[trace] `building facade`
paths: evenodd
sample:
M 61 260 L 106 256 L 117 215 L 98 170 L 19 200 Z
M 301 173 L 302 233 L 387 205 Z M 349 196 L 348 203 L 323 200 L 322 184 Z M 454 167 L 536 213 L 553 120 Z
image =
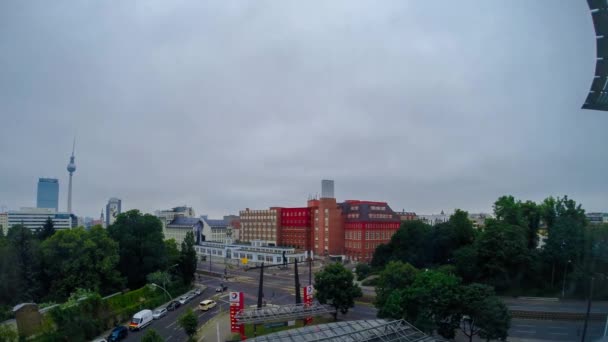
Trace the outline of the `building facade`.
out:
M 199 244 L 207 240 L 203 232 L 204 224 L 203 220 L 199 218 L 190 218 L 186 217 L 178 216 L 168 223 L 165 229 L 164 234 L 165 239 L 173 239 L 177 242 L 178 248 L 182 245 L 181 244 L 185 239 L 187 233 L 191 231 L 194 235 L 194 243 Z
M 345 243 L 345 251 L 346 259 L 357 262 L 370 262 L 373 256 L 374 251 L 378 245 L 388 243 L 393 235 L 399 228 L 401 224 L 401 217 L 393 211 L 386 202 L 379 202 L 352 200 L 348 200 L 341 204 L 344 217 Z
M 106 223 L 105 221 L 106 227 L 107 227 L 114 223 L 118 215 L 122 212 L 121 209 L 121 200 L 117 198 L 110 198 L 106 206 L 106 213 L 105 217 Z
M 56 230 L 69 229 L 72 227 L 72 218 L 68 212 L 57 212 L 53 209 L 49 208 L 22 208 L 19 210 L 8 212 L 8 226 L 11 227 L 15 225 L 21 224 L 32 230 L 36 230 L 41 228 L 49 217 L 54 222 L 54 227 Z
M 58 179 L 50 178 L 39 178 L 37 185 L 37 195 L 36 208 L 48 208 L 53 209 L 57 212 L 58 211 L 59 191 L 59 184 Z
M 299 208 L 281 208 L 281 211 L 279 227 L 281 239 L 279 245 L 284 246 L 290 246 L 300 250 L 308 251 L 312 250 L 312 220 L 311 209 L 307 207 L 303 207 Z
M 307 257 L 306 253 L 289 247 L 268 246 L 263 241 L 253 240 L 250 244 L 225 244 L 214 242 L 203 242 L 195 247 L 199 260 L 204 259 L 216 259 L 220 258 L 227 263 L 234 265 L 244 266 L 259 266 L 262 262 L 266 265 L 283 263 L 283 256 L 288 263 L 297 260 L 303 263 Z
M 168 239 L 166 229 L 167 225 L 177 217 L 195 218 L 195 214 L 194 210 L 190 207 L 185 206 L 176 207 L 171 209 L 165 210 L 158 210 L 154 213 L 156 217 L 158 217 L 161 222 L 163 229 L 163 233 L 165 234 L 165 238 Z
M 433 225 L 446 222 L 449 221 L 450 215 L 448 214 L 445 214 L 442 210 L 440 214 L 420 215 L 418 215 L 418 219 L 421 221 L 430 225 Z
M 7 233 L 9 228 L 10 228 L 8 224 L 8 213 L 0 213 L 0 225 L 3 229 L 5 235 Z
M 242 242 L 249 242 L 256 240 L 265 241 L 266 244 L 270 246 L 277 246 L 281 240 L 279 228 L 281 209 L 279 208 L 272 208 L 265 210 L 251 210 L 248 208 L 239 212 L 240 222 L 241 227 L 240 229 L 239 240 Z
M 404 210 L 400 212 L 395 212 L 399 217 L 401 221 L 409 221 L 418 220 L 418 217 L 415 212 L 407 212 Z
M 229 222 L 223 219 L 204 219 L 205 223 L 210 227 L 210 233 L 208 237 L 206 237 L 206 241 L 210 241 L 224 243 L 232 243 L 231 232 L 229 229 Z
M 586 213 L 586 216 L 590 224 L 597 224 L 608 223 L 608 213 L 596 212 L 589 212 L 591 213 Z

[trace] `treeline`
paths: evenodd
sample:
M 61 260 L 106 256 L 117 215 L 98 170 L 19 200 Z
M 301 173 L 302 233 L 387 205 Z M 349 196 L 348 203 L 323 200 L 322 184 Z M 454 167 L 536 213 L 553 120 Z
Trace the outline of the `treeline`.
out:
M 161 222 L 154 216 L 148 214 L 142 215 L 137 209 L 118 215 L 116 222 L 106 229 L 96 226 L 87 231 L 82 227 L 66 230 L 55 231 L 51 219 L 36 233 L 21 225 L 10 227 L 6 233 L 0 230 L 0 311 L 1 319 L 7 318 L 13 305 L 25 302 L 48 303 L 59 303 L 64 301 L 78 289 L 85 289 L 104 295 L 110 294 L 126 288 L 135 289 L 141 287 L 151 280 L 168 286 L 174 283 L 178 285 L 189 284 L 193 281 L 197 263 L 193 236 L 190 232 L 178 250 L 175 240 L 164 240 Z
M 582 207 L 569 197 L 557 198 L 549 197 L 540 203 L 516 200 L 513 196 L 502 196 L 494 204 L 495 218 L 487 219 L 483 229 L 475 229 L 464 211 L 456 210 L 447 222 L 431 226 L 419 221 L 404 222 L 388 244 L 378 246 L 371 263 L 373 269 L 379 273 L 391 260 L 410 264 L 419 269 L 438 269 L 449 270 L 466 284 L 481 283 L 491 286 L 500 294 L 561 296 L 584 297 L 588 291 L 591 275 L 595 276 L 595 298 L 608 298 L 605 276 L 608 271 L 608 225 L 589 225 Z M 539 249 L 539 232 L 545 238 Z

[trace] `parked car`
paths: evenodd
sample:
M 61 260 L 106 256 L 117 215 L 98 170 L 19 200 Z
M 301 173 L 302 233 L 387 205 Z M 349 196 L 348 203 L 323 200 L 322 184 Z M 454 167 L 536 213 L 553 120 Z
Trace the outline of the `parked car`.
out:
M 153 319 L 153 314 L 151 310 L 142 310 L 134 315 L 129 324 L 129 330 L 140 330 L 151 323 Z
M 226 285 L 222 284 L 220 286 L 216 288 L 216 292 L 223 292 L 227 290 L 229 288 Z
M 184 295 L 179 298 L 178 302 L 182 305 L 186 304 L 189 300 L 189 297 L 186 295 Z
M 200 295 L 202 292 L 200 288 L 198 288 L 194 290 L 194 294 L 196 295 Z
M 215 301 L 211 300 L 204 300 L 199 303 L 199 308 L 203 311 L 207 311 L 215 307 L 217 304 Z
M 167 308 L 157 308 L 153 313 L 153 319 L 159 319 L 167 315 Z
M 169 311 L 173 311 L 180 307 L 181 305 L 182 304 L 178 301 L 173 301 L 169 303 L 166 308 Z
M 128 330 L 127 327 L 123 326 L 116 326 L 111 332 L 107 339 L 108 342 L 114 342 L 119 341 L 126 338 L 128 334 Z

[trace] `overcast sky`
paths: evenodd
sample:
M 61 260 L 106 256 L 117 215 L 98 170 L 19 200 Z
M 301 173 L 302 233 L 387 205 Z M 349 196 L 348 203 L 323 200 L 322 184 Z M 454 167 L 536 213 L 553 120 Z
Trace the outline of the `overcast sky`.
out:
M 495 199 L 504 193 L 531 200 L 568 194 L 590 211 L 608 210 L 607 112 L 581 110 L 594 74 L 595 41 L 590 12 L 583 0 L 445 1 L 189 1 L 0 1 L 0 205 L 12 209 L 35 205 L 37 177 L 57 177 L 60 181 L 60 209 L 66 210 L 68 174 L 66 170 L 74 135 L 77 139 L 73 197 L 75 214 L 97 217 L 110 196 L 123 199 L 123 209 L 137 208 L 146 212 L 186 204 L 194 207 L 197 213 L 218 217 L 247 207 L 261 209 L 270 206 L 305 206 L 308 194 L 320 193 L 321 178 L 335 179 L 336 199 L 386 200 L 395 209 L 429 213 L 460 208 L 474 212 L 489 211 Z

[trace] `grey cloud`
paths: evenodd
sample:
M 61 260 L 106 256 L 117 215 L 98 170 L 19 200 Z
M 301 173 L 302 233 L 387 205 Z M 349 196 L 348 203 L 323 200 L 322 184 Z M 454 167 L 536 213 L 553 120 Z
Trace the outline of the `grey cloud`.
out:
M 34 204 L 37 176 L 60 176 L 62 206 L 67 186 L 66 166 L 74 133 L 78 135 L 74 206 L 79 214 L 96 216 L 109 197 L 121 197 L 125 207 L 149 211 L 186 203 L 211 216 L 274 205 L 304 206 L 308 194 L 319 192 L 320 178 L 335 178 L 338 198 L 386 200 L 395 208 L 427 212 L 457 208 L 487 212 L 496 198 L 505 193 L 537 200 L 549 195 L 569 194 L 592 210 L 606 210 L 605 157 L 607 115 L 580 110 L 593 75 L 595 47 L 590 15 L 584 2 L 520 1 L 463 1 L 456 5 L 446 2 L 418 1 L 309 1 L 201 2 L 189 1 L 137 1 L 113 3 L 62 1 L 50 5 L 24 1 L 0 2 L 0 204 L 15 208 Z

